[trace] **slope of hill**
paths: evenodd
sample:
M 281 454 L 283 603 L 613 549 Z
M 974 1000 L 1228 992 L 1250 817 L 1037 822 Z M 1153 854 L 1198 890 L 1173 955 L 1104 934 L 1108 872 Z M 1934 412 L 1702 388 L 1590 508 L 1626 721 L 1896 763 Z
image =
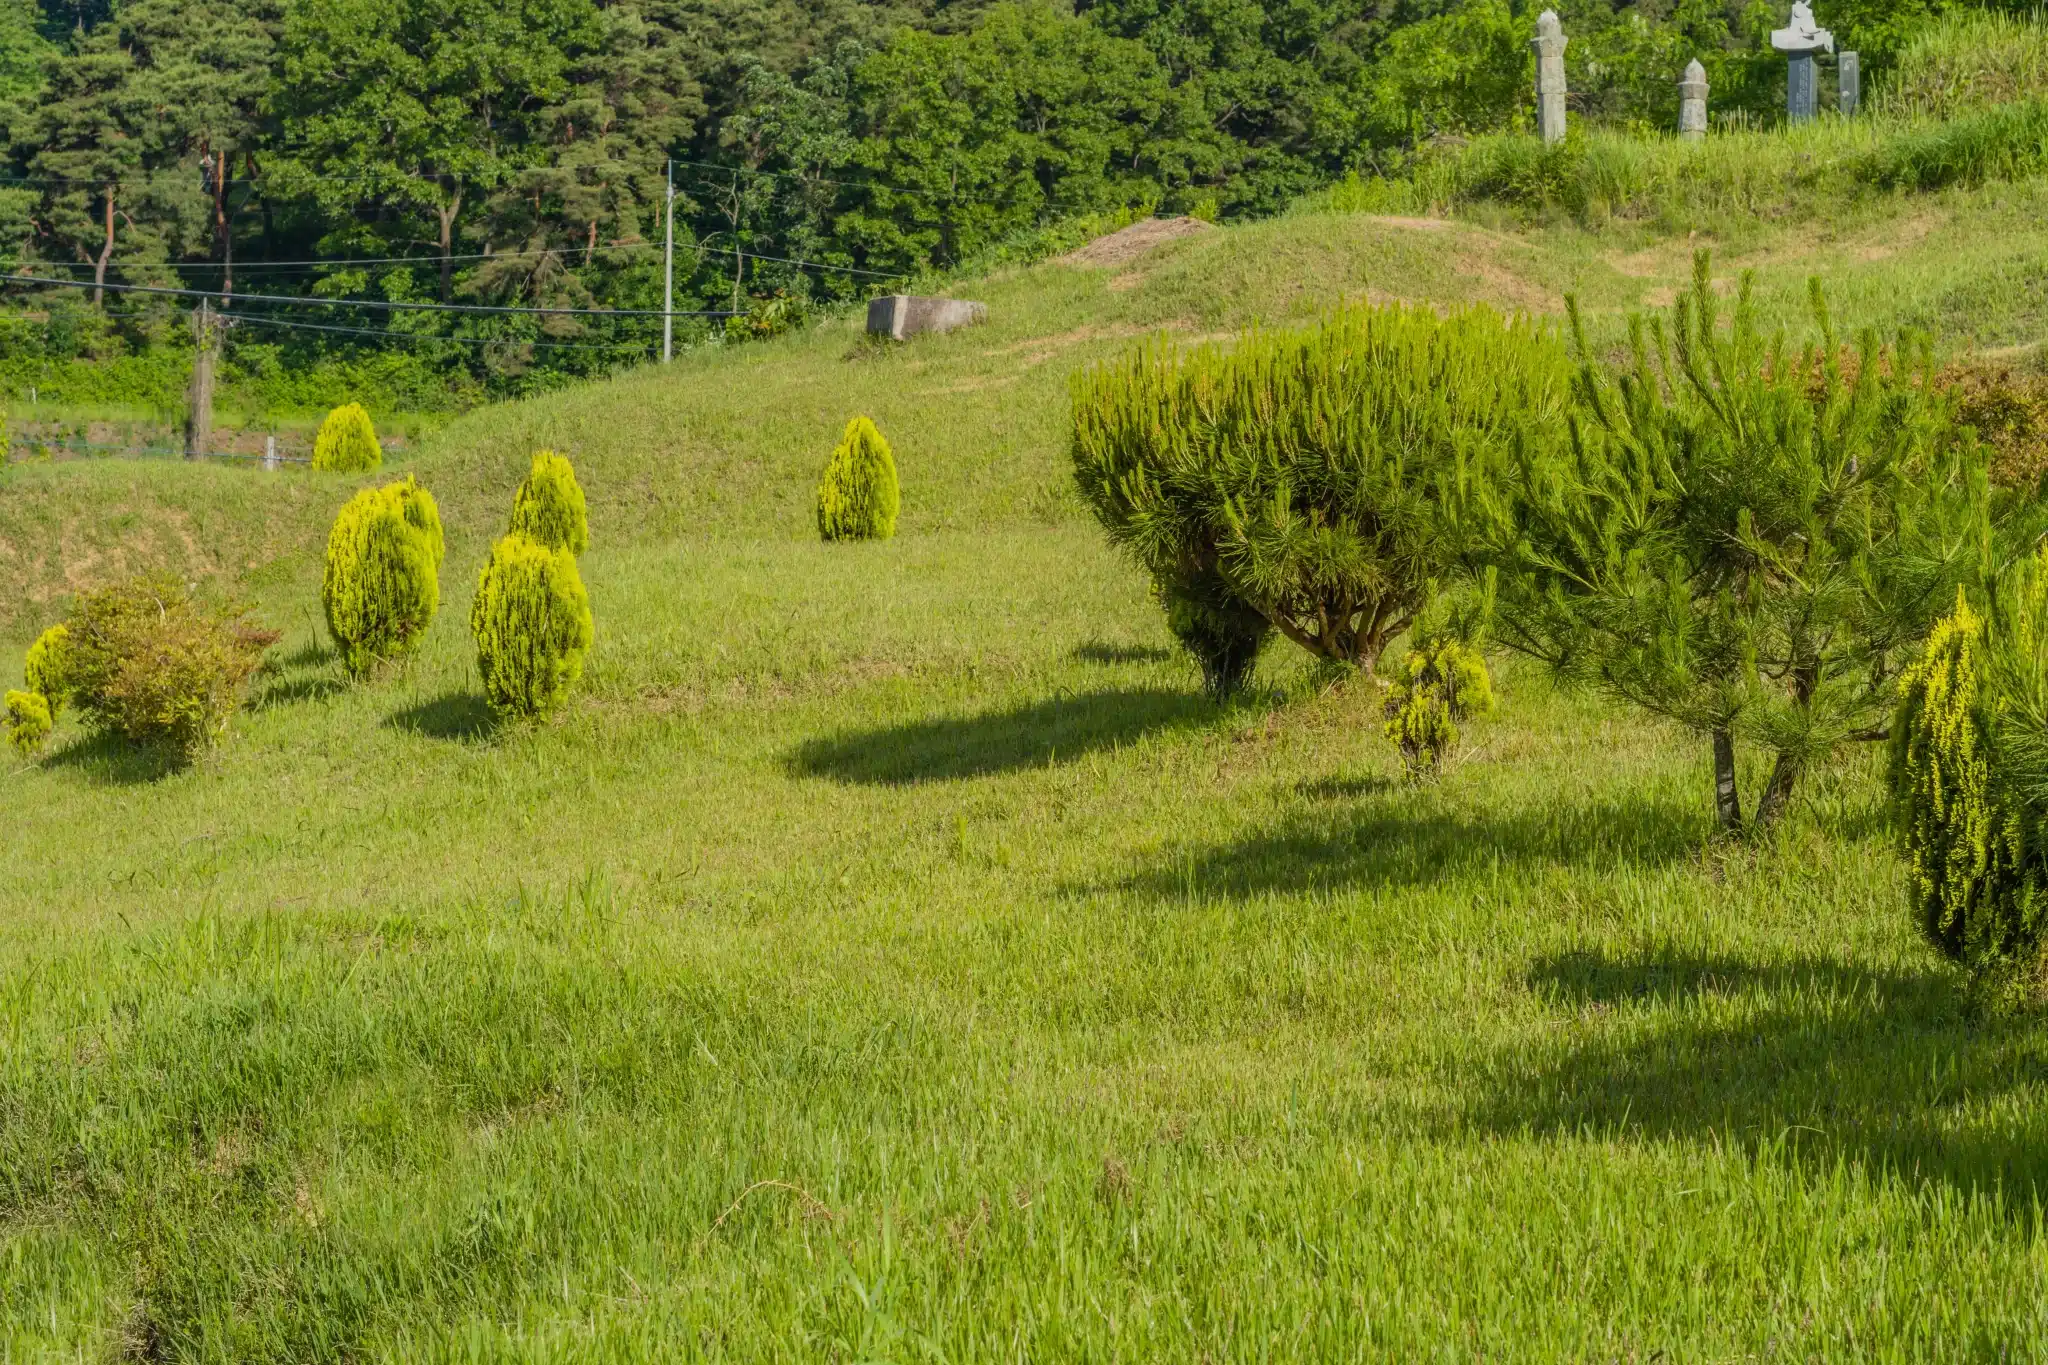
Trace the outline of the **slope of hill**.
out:
M 1346 296 L 1556 312 L 1574 291 L 1612 339 L 1625 310 L 1665 305 L 1685 280 L 1698 237 L 1666 238 L 1641 225 L 1530 227 L 1320 211 L 1170 240 L 1108 266 L 1063 259 L 963 286 L 992 304 L 991 324 L 960 336 L 896 349 L 864 346 L 851 318 L 771 344 L 701 352 L 612 381 L 481 411 L 430 438 L 408 464 L 441 491 L 463 551 L 478 557 L 532 448 L 555 445 L 586 469 L 597 516 L 613 542 L 806 537 L 814 473 L 847 417 L 867 411 L 895 437 L 913 487 L 907 534 L 1073 517 L 1062 460 L 1065 381 L 1073 369 L 1155 330 L 1210 337 L 1250 324 L 1295 322 Z M 65 592 L 98 576 L 158 563 L 262 597 L 274 581 L 300 591 L 340 489 L 310 475 L 140 462 L 16 465 L 0 475 L 0 572 L 14 587 L 0 607 L 0 633 L 16 637 L 56 610 Z M 2048 334 L 2048 180 L 1886 199 L 1843 220 L 1753 225 L 1716 266 L 1724 276 L 1755 269 L 1765 315 L 1804 329 L 1806 278 L 1821 276 L 1844 328 L 1912 326 L 1937 333 L 1951 349 L 2024 349 Z
M 320 539 L 351 481 L 165 463 L 20 466 L 0 477 L 0 561 L 14 636 L 53 614 L 68 584 L 154 560 L 246 593 L 287 636 L 222 750 L 184 772 L 66 727 L 46 762 L 0 773 L 8 853 L 0 867 L 0 1357 L 383 1361 L 760 1359 L 2001 1358 L 2037 1349 L 2048 1094 L 2029 1022 L 1978 1018 L 1910 929 L 1868 754 L 1823 769 L 1772 846 L 1714 845 L 1701 746 L 1504 666 L 1502 716 L 1477 728 L 1441 782 L 1403 784 L 1370 685 L 1337 686 L 1277 646 L 1243 705 L 1208 704 L 1145 594 L 1068 492 L 1062 454 L 1066 374 L 1158 327 L 1196 336 L 1307 317 L 1344 294 L 1552 309 L 1573 289 L 1595 309 L 1603 343 L 1684 277 L 1689 245 L 1629 228 L 1532 230 L 1322 213 L 1187 236 L 1109 265 L 1048 263 L 978 282 L 988 326 L 878 351 L 844 323 L 470 416 L 414 455 L 452 530 L 443 612 L 406 670 L 352 685 L 322 642 L 316 599 Z M 1850 323 L 1946 322 L 1998 346 L 2033 340 L 2047 186 L 1914 197 L 1852 224 L 1773 227 L 1741 245 L 1771 315 L 1795 319 L 1816 270 Z M 587 686 L 554 723 L 500 728 L 480 706 L 465 621 L 475 569 L 535 445 L 569 451 L 591 495 L 597 645 Z M 906 487 L 902 534 L 883 545 L 818 545 L 811 482 L 850 414 L 874 415 L 895 441 Z

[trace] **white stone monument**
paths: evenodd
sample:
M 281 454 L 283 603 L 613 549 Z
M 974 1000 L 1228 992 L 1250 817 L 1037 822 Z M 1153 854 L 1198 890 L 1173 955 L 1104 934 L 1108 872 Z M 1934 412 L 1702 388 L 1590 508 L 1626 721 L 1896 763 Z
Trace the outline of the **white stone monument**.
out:
M 1771 36 L 1772 47 L 1788 55 L 1788 118 L 1795 123 L 1807 121 L 1814 117 L 1817 105 L 1817 85 L 1815 67 L 1815 53 L 1835 51 L 1832 32 L 1819 27 L 1810 5 L 1803 0 L 1795 0 L 1787 28 L 1774 31 Z
M 1536 87 L 1538 133 L 1546 144 L 1560 144 L 1566 137 L 1566 82 L 1564 55 L 1568 40 L 1562 32 L 1560 20 L 1554 11 L 1546 10 L 1538 18 L 1536 38 L 1532 41 L 1537 63 Z
M 1681 105 L 1679 120 L 1679 133 L 1682 139 L 1689 141 L 1699 141 L 1705 138 L 1708 125 L 1707 110 L 1709 87 L 1703 65 L 1697 60 L 1693 60 L 1686 69 L 1680 83 Z

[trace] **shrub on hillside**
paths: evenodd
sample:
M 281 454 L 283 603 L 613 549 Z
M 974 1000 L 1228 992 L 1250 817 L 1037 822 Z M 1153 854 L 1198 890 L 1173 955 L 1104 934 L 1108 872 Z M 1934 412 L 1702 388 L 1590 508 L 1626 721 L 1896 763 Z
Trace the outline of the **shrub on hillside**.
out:
M 745 313 L 725 320 L 724 337 L 728 343 L 766 340 L 802 329 L 810 320 L 810 305 L 805 297 L 780 292 L 764 299 L 750 299 Z
M 350 672 L 361 675 L 379 661 L 400 657 L 415 647 L 439 607 L 438 572 L 446 546 L 437 507 L 430 493 L 409 476 L 404 481 L 358 492 L 341 510 L 331 530 L 327 548 L 322 596 L 327 622 Z
M 1918 926 L 1931 945 L 1984 980 L 2031 986 L 2037 994 L 2048 982 L 2048 680 L 2048 552 L 2028 557 L 1998 585 L 1983 616 L 1959 593 L 1954 612 L 1936 626 L 1917 662 L 1902 675 L 1892 731 L 1889 777 L 1897 823 L 1909 867 L 1908 892 Z
M 1155 594 L 1166 613 L 1169 629 L 1201 669 L 1206 691 L 1218 702 L 1227 700 L 1243 689 L 1274 631 L 1269 620 L 1233 596 L 1218 575 L 1197 581 L 1178 583 L 1169 588 L 1155 586 Z
M 535 452 L 529 473 L 516 492 L 509 531 L 528 537 L 550 548 L 581 554 L 588 548 L 589 540 L 586 499 L 569 460 L 550 449 Z
M 54 721 L 50 703 L 41 693 L 33 691 L 9 690 L 4 698 L 5 718 L 10 742 L 24 757 L 32 757 L 39 751 L 53 729 Z
M 523 534 L 511 533 L 497 541 L 482 572 L 472 610 L 471 623 L 485 695 L 492 708 L 504 715 L 535 716 L 552 710 L 562 702 L 579 676 L 594 636 L 590 605 L 573 557 L 567 550 L 549 547 Z
M 1232 605 L 1245 625 L 1253 614 L 1316 656 L 1368 670 L 1432 597 L 1435 582 L 1459 561 L 1469 513 L 1525 445 L 1555 439 L 1571 370 L 1563 351 L 1536 325 L 1477 308 L 1442 318 L 1427 310 L 1356 305 L 1301 333 L 1249 334 L 1232 350 L 1155 341 L 1075 379 L 1072 454 L 1079 489 L 1112 539 L 1151 575 L 1156 593 L 1169 604 Z
M 1821 339 L 1800 364 L 1787 363 L 1787 346 L 1758 334 L 1747 279 L 1730 328 L 1722 326 L 1706 254 L 1699 255 L 1693 289 L 1675 303 L 1670 327 L 1636 320 L 1633 365 L 1613 379 L 1589 360 L 1580 376 L 1572 443 L 1517 465 L 1484 553 L 1501 573 L 1495 638 L 1577 681 L 1692 730 L 1712 743 L 1717 813 L 1729 832 L 1748 828 L 1737 790 L 1736 739 L 1757 742 L 1774 760 L 1752 824 L 1767 829 L 1782 814 L 1804 769 L 1851 738 L 1881 733 L 1897 677 L 1976 562 L 1993 524 L 1984 453 L 1935 384 L 1926 348 L 1901 344 L 1897 366 L 1882 365 L 1876 337 L 1866 335 L 1853 378 L 1844 371 L 1816 282 L 1813 302 Z
M 890 445 L 869 418 L 857 416 L 849 423 L 821 477 L 817 500 L 817 518 L 820 535 L 825 541 L 885 539 L 893 536 L 900 508 L 900 491 L 896 467 Z
M 74 698 L 88 724 L 189 758 L 215 742 L 244 697 L 248 681 L 277 634 L 256 628 L 239 612 L 214 610 L 194 601 L 178 581 L 162 576 L 145 576 L 83 594 L 68 625 L 67 661 Z
M 72 691 L 71 673 L 69 661 L 69 629 L 60 623 L 45 630 L 28 649 L 24 671 L 26 688 L 44 698 L 53 720 L 60 714 Z
M 1493 683 L 1482 652 L 1475 643 L 1454 633 L 1418 629 L 1417 637 L 1399 666 L 1395 683 L 1384 706 L 1385 734 L 1401 752 L 1405 771 L 1412 781 L 1434 776 L 1459 739 L 1458 722 L 1491 713 L 1495 704 Z
M 332 410 L 317 433 L 311 465 L 316 470 L 347 473 L 370 472 L 382 467 L 382 454 L 372 421 L 362 405 L 351 403 Z

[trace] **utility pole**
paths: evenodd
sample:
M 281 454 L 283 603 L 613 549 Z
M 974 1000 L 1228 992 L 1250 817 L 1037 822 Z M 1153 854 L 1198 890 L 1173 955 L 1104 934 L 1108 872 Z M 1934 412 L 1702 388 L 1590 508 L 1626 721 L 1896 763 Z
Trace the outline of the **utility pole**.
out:
M 668 162 L 665 201 L 665 292 L 664 299 L 663 364 L 669 363 L 672 357 L 673 345 L 674 210 L 675 194 L 673 179 L 673 159 Z
M 210 442 L 214 381 L 216 329 L 209 298 L 203 298 L 194 319 L 196 346 L 187 417 L 185 459 L 198 459 L 205 455 Z

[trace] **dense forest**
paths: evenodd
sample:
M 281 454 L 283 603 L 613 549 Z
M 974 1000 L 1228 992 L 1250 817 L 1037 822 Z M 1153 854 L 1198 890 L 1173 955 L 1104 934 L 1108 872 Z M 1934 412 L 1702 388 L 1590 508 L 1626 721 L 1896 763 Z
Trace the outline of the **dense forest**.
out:
M 38 324 L 6 329 L 0 351 L 16 359 L 176 357 L 188 299 L 119 290 L 139 286 L 475 305 L 660 309 L 663 205 L 671 173 L 677 193 L 678 308 L 748 315 L 689 324 L 763 332 L 813 306 L 875 292 L 897 278 L 1024 250 L 1051 224 L 1165 210 L 1226 218 L 1263 213 L 1336 176 L 1387 170 L 1443 138 L 1527 124 L 1534 4 L 1511 0 L 730 0 L 0 0 L 0 100 L 11 142 L 0 202 L 0 253 L 8 267 L 110 288 L 12 291 Z M 644 358 L 660 338 L 659 318 L 252 308 L 235 309 L 234 356 L 247 373 L 370 365 L 384 384 L 503 393 Z M 1574 107 L 1583 118 L 1655 128 L 1674 122 L 1676 73 L 1695 56 L 1709 67 L 1718 117 L 1769 122 L 1783 101 L 1784 68 L 1765 41 L 1788 7 L 1763 0 L 1563 0 Z M 1874 70 L 1946 0 L 1821 0 L 1820 16 Z

